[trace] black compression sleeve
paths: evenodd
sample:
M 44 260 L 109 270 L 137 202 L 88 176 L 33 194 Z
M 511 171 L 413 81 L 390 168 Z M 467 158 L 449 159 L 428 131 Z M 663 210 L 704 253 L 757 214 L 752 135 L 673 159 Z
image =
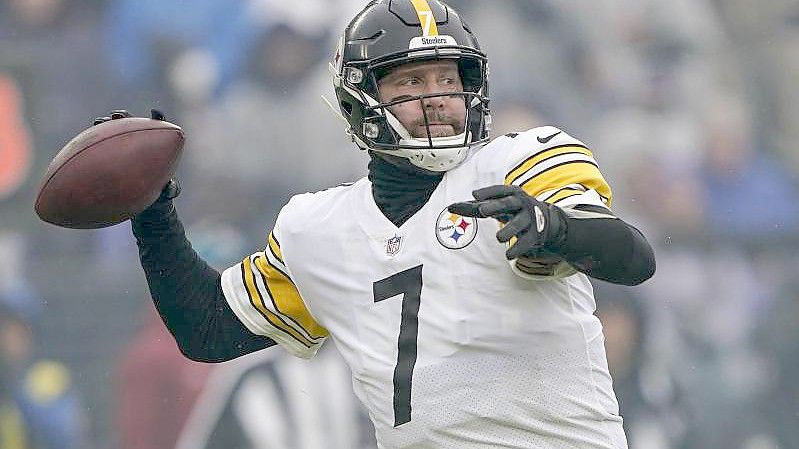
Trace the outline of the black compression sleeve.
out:
M 648 279 L 654 274 L 656 265 L 653 250 L 640 231 L 618 218 L 578 218 L 568 217 L 566 239 L 558 252 L 578 270 L 592 277 L 613 283 L 627 285 L 637 285 Z
M 226 361 L 274 345 L 274 340 L 251 333 L 237 318 L 225 300 L 221 286 L 221 274 L 199 257 L 186 238 L 184 230 L 170 199 L 158 202 L 133 219 L 133 232 L 137 240 L 140 258 L 155 305 L 164 323 L 174 337 L 182 353 L 192 360 L 207 362 L 217 362 Z

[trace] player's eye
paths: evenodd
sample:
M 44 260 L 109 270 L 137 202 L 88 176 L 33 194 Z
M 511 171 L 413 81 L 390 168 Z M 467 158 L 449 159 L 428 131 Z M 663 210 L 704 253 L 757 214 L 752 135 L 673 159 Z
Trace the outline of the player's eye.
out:
M 421 84 L 421 80 L 419 78 L 415 77 L 409 77 L 404 79 L 400 80 L 399 84 L 403 86 L 415 86 Z

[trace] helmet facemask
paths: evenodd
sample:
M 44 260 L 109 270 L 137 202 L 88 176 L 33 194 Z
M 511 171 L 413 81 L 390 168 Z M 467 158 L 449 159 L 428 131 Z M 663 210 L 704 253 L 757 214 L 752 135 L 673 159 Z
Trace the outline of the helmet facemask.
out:
M 350 124 L 349 133 L 361 148 L 406 158 L 414 165 L 432 171 L 447 171 L 461 163 L 467 155 L 469 148 L 488 142 L 490 126 L 487 90 L 487 66 L 485 56 L 473 48 L 455 45 L 447 45 L 428 48 L 407 50 L 364 61 L 356 61 L 342 64 L 334 81 L 342 112 Z M 435 93 L 403 97 L 388 101 L 380 101 L 379 80 L 394 68 L 408 63 L 438 60 L 455 60 L 463 86 L 463 91 Z M 429 111 L 425 106 L 425 100 L 435 97 L 460 97 L 464 103 L 466 114 L 455 135 L 435 138 L 430 126 L 430 117 L 427 112 L 422 114 L 424 136 L 415 136 L 404 126 L 392 111 L 397 105 L 419 101 L 422 111 Z

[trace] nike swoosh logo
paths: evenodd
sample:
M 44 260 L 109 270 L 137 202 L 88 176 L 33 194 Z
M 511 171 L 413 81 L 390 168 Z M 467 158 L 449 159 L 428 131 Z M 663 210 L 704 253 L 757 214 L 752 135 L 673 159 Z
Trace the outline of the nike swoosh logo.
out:
M 547 143 L 556 136 L 562 132 L 563 131 L 559 131 L 547 137 L 543 137 L 538 136 L 537 139 L 540 143 L 545 144 Z

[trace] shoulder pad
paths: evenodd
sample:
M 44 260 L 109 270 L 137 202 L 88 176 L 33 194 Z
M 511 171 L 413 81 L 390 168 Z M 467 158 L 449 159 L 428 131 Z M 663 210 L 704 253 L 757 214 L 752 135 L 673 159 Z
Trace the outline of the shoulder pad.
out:
M 350 191 L 354 186 L 358 185 L 357 181 L 356 183 L 346 183 L 338 186 L 315 192 L 311 192 L 294 195 L 281 210 L 278 215 L 275 226 L 274 232 L 279 240 L 281 234 L 298 230 L 309 224 L 313 224 L 321 217 L 326 216 L 328 211 L 332 208 L 336 207 L 340 200 L 346 197 L 346 193 Z

